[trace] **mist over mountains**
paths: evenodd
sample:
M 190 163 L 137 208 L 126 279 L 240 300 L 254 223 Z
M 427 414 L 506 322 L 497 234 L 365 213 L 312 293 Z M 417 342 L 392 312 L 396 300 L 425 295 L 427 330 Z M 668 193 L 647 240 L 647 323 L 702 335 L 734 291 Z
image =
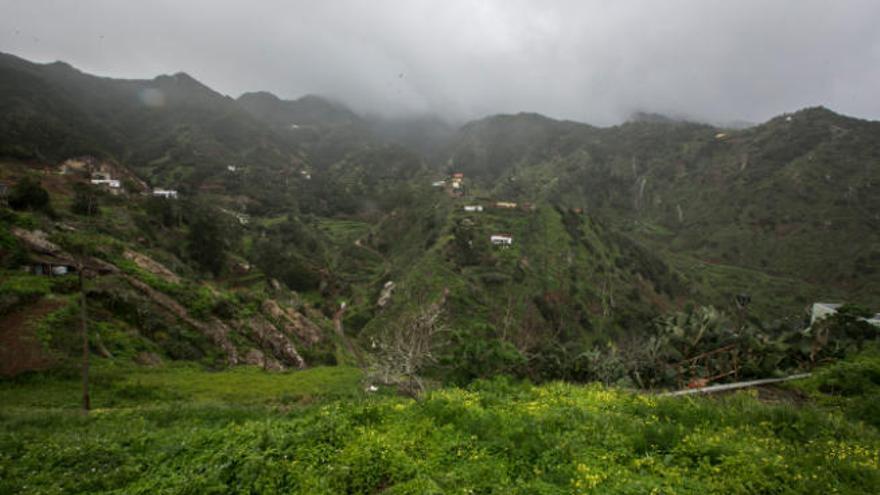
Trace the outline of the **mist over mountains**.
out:
M 880 360 L 877 353 L 880 292 L 880 122 L 846 116 L 821 106 L 794 109 L 753 125 L 713 125 L 676 113 L 634 112 L 621 124 L 601 126 L 529 112 L 493 113 L 457 124 L 432 111 L 372 112 L 314 94 L 288 100 L 262 90 L 230 97 L 182 71 L 141 80 L 93 76 L 63 62 L 40 64 L 0 53 L 0 396 L 0 473 L 0 492 L 44 492 L 285 491 L 308 493 L 567 493 L 600 487 L 625 494 L 685 486 L 692 494 L 743 490 L 870 493 L 880 479 L 877 463 Z M 746 394 L 692 397 L 744 387 Z

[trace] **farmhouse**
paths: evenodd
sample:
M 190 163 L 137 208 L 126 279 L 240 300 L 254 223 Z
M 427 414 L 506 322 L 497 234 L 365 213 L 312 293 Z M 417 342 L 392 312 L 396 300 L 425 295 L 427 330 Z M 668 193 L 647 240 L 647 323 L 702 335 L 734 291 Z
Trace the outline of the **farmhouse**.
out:
M 494 245 L 498 246 L 507 247 L 511 246 L 513 242 L 513 237 L 509 234 L 496 234 L 490 236 L 490 242 Z
M 158 189 L 154 189 L 152 193 L 154 196 L 163 197 L 167 199 L 177 199 L 179 193 L 175 190 Z
M 464 206 L 464 211 L 469 212 L 482 212 L 483 210 L 483 206 L 479 205 L 468 205 Z

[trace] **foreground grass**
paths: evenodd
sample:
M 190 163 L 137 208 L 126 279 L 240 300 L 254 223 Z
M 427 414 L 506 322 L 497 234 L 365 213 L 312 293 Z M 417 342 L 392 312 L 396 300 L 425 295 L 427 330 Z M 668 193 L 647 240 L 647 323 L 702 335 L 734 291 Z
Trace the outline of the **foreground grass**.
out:
M 167 404 L 173 402 L 184 402 L 189 405 L 214 405 L 219 404 L 240 406 L 303 405 L 314 401 L 357 397 L 360 393 L 360 372 L 354 367 L 317 367 L 302 371 L 282 373 L 267 373 L 256 367 L 240 367 L 227 370 L 211 372 L 194 365 L 174 365 L 156 368 L 130 367 L 117 367 L 103 363 L 93 369 L 91 375 L 91 395 L 93 408 L 99 409 Z M 11 409 L 42 409 L 47 408 L 78 409 L 81 404 L 81 389 L 78 375 L 73 374 L 68 376 L 38 375 L 0 383 L 0 394 L 3 398 L 0 411 Z
M 4 407 L 0 408 L 0 493 L 415 493 L 873 493 L 880 484 L 880 435 L 873 425 L 847 415 L 848 408 L 828 410 L 813 406 L 766 405 L 747 392 L 718 399 L 649 397 L 594 385 L 549 384 L 534 386 L 500 380 L 479 382 L 466 389 L 451 388 L 434 391 L 417 401 L 388 395 L 363 396 L 355 370 L 324 368 L 296 374 L 269 375 L 255 369 L 210 373 L 187 368 L 131 372 L 113 384 L 119 406 L 100 408 L 88 417 L 63 408 L 44 409 L 47 398 L 26 400 L 43 395 L 40 382 L 3 384 Z M 151 399 L 124 398 L 126 387 L 136 384 L 155 393 Z M 856 374 L 879 368 L 872 358 Z M 807 384 L 821 395 L 822 383 Z M 174 392 L 165 398 L 155 395 L 166 389 Z M 287 393 L 299 397 L 288 407 Z

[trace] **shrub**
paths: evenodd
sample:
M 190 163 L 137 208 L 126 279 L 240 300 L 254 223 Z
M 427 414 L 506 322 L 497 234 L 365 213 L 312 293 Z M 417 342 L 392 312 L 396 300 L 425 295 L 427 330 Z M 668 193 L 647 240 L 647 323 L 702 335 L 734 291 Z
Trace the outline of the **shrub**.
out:
M 11 207 L 18 210 L 48 210 L 50 205 L 50 200 L 49 193 L 43 188 L 38 180 L 25 177 L 20 180 L 11 190 L 9 194 L 8 202 Z

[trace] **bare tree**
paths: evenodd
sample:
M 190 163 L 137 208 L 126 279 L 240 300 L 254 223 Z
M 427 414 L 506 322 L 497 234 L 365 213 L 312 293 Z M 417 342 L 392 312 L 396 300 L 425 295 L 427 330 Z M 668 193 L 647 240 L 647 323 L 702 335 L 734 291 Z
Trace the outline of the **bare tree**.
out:
M 434 354 L 437 336 L 446 330 L 442 320 L 448 290 L 444 290 L 442 297 L 432 304 L 421 305 L 415 310 L 403 316 L 384 333 L 376 343 L 377 351 L 376 360 L 371 374 L 380 382 L 399 386 L 408 393 L 417 394 L 424 390 L 424 383 L 419 375 L 427 365 L 437 361 Z

